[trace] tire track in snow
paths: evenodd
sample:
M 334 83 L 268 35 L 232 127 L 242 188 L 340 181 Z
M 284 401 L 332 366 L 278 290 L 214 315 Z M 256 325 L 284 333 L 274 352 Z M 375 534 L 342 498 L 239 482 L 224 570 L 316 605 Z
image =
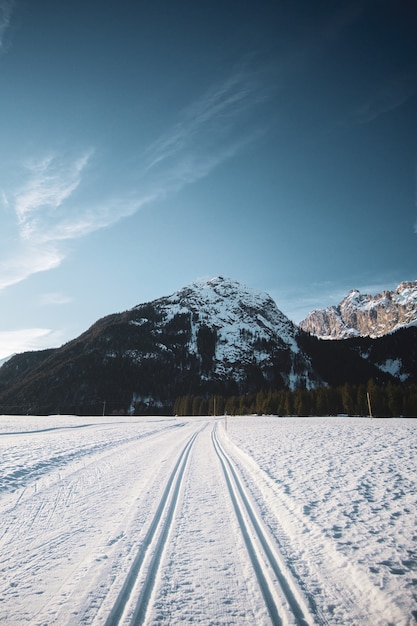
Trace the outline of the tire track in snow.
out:
M 168 480 L 153 519 L 139 551 L 136 556 L 117 598 L 105 622 L 105 626 L 115 626 L 121 623 L 125 616 L 130 612 L 129 624 L 135 626 L 143 623 L 145 618 L 161 559 L 173 521 L 179 494 L 182 485 L 189 455 L 200 430 L 192 435 L 182 450 Z M 140 585 L 140 589 L 135 604 L 133 598 Z
M 276 626 L 287 624 L 295 624 L 299 626 L 307 626 L 315 622 L 309 616 L 307 607 L 289 575 L 270 541 L 261 521 L 249 499 L 241 480 L 234 467 L 233 462 L 220 443 L 216 433 L 217 424 L 212 433 L 212 441 L 223 470 L 229 492 L 248 552 L 272 622 Z

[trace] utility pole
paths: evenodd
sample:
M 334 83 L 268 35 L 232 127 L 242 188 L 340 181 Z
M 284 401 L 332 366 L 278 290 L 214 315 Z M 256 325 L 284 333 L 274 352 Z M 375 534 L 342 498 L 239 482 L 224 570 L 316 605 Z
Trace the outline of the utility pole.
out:
M 105 414 L 106 400 L 104 400 L 103 405 L 103 411 L 102 415 L 104 416 Z
M 371 403 L 370 393 L 368 391 L 367 393 L 367 398 L 369 413 L 370 418 L 374 417 L 373 416 L 372 412 Z

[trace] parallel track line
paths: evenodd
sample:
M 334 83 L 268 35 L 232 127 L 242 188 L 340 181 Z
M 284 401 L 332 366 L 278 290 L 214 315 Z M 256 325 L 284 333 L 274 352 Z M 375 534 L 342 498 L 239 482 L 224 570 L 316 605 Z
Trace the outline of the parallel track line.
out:
M 263 555 L 262 559 L 272 570 L 279 584 L 280 590 L 286 601 L 297 626 L 309 626 L 309 622 L 305 618 L 303 610 L 293 592 L 289 583 L 278 562 L 273 550 L 248 498 L 232 462 L 219 441 L 215 429 L 212 430 L 212 440 L 215 450 L 220 461 L 241 531 L 261 589 L 272 623 L 276 626 L 281 626 L 283 622 L 283 609 L 276 604 L 273 582 L 259 558 L 253 535 L 262 548 Z
M 154 546 L 148 569 L 137 600 L 132 619 L 130 623 L 136 625 L 143 624 L 164 548 L 173 519 L 178 497 L 189 455 L 198 433 L 192 435 L 184 447 L 170 475 L 154 516 L 140 548 L 133 562 L 117 598 L 105 622 L 105 626 L 115 626 L 120 623 L 131 602 L 131 598 L 138 581 L 141 576 L 144 563 L 152 545 Z

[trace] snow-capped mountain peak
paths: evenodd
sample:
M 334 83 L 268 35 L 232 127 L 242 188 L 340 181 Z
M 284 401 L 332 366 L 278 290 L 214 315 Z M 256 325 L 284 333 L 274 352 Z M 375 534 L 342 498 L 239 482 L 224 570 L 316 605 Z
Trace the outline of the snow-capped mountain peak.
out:
M 394 291 L 385 290 L 380 294 L 374 296 L 362 293 L 356 289 L 351 290 L 347 296 L 336 306 L 329 307 L 325 309 L 312 311 L 300 324 L 301 329 L 323 338 L 339 339 L 356 336 L 362 336 L 379 337 L 408 325 L 417 324 L 417 281 L 401 282 Z
M 260 336 L 264 338 L 270 338 L 271 334 L 277 335 L 297 353 L 298 346 L 295 340 L 297 328 L 278 308 L 275 302 L 268 294 L 251 289 L 235 280 L 218 276 L 208 280 L 197 280 L 165 300 L 173 305 L 177 304 L 189 307 L 201 322 L 208 323 L 219 331 L 224 342 L 231 344 L 237 338 L 236 333 L 240 334 L 243 329 L 250 331 L 256 321 L 259 327 Z
M 233 378 L 240 382 L 248 377 L 248 366 L 259 368 L 267 380 L 275 376 L 278 369 L 284 385 L 293 388 L 301 382 L 309 387 L 313 384 L 308 375 L 311 367 L 308 357 L 301 353 L 297 339 L 299 332 L 297 327 L 280 311 L 272 298 L 267 294 L 249 288 L 235 280 L 218 276 L 213 278 L 197 280 L 169 296 L 157 300 L 152 303 L 159 311 L 160 319 L 155 330 L 162 334 L 172 325 L 182 324 L 182 331 L 187 337 L 187 352 L 202 361 L 203 376 L 224 379 Z M 142 309 L 142 305 L 134 309 L 139 313 Z M 293 367 L 296 360 L 299 367 Z M 280 368 L 276 365 L 280 360 Z
M 41 414 L 60 413 L 101 414 L 105 399 L 107 410 L 138 413 L 171 413 L 177 401 L 185 402 L 187 411 L 195 410 L 189 406 L 191 401 L 200 407 L 199 401 L 218 396 L 226 398 L 256 394 L 260 391 L 310 389 L 327 384 L 339 386 L 345 383 L 362 384 L 372 378 L 377 381 L 414 381 L 416 377 L 415 328 L 409 328 L 395 337 L 391 335 L 369 343 L 357 339 L 353 346 L 344 342 L 322 342 L 298 329 L 278 308 L 268 294 L 249 289 L 236 281 L 218 276 L 209 280 L 198 280 L 173 294 L 100 319 L 80 336 L 57 349 L 16 355 L 0 368 L 0 405 L 5 413 L 16 411 Z M 394 295 L 384 294 L 384 299 L 391 302 L 398 299 L 406 309 L 415 292 L 413 284 L 402 284 Z M 373 304 L 355 291 L 347 296 L 351 311 L 374 313 Z M 282 405 L 282 410 L 293 410 Z

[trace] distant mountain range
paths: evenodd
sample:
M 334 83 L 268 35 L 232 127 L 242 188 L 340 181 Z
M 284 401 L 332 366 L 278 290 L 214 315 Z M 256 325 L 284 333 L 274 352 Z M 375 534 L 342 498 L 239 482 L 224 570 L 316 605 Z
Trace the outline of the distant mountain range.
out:
M 374 296 L 361 294 L 358 290 L 352 290 L 337 306 L 333 306 L 320 310 L 313 310 L 300 324 L 301 329 L 322 338 L 329 339 L 342 339 L 361 336 L 379 337 L 404 327 L 417 324 L 417 281 L 400 283 L 395 291 L 384 291 L 380 294 Z
M 312 389 L 326 385 L 361 384 L 372 378 L 378 383 L 398 382 L 417 383 L 417 327 L 409 327 L 379 338 L 359 337 L 338 341 L 323 341 L 295 325 L 278 308 L 269 295 L 252 290 L 233 280 L 217 277 L 207 281 L 197 281 L 173 294 L 135 307 L 122 313 L 109 315 L 96 322 L 89 330 L 60 348 L 15 355 L 0 368 L 0 413 L 61 413 L 98 414 L 102 412 L 171 413 L 177 397 L 188 395 L 210 396 L 214 395 L 231 396 L 251 393 L 262 390 L 299 389 Z

